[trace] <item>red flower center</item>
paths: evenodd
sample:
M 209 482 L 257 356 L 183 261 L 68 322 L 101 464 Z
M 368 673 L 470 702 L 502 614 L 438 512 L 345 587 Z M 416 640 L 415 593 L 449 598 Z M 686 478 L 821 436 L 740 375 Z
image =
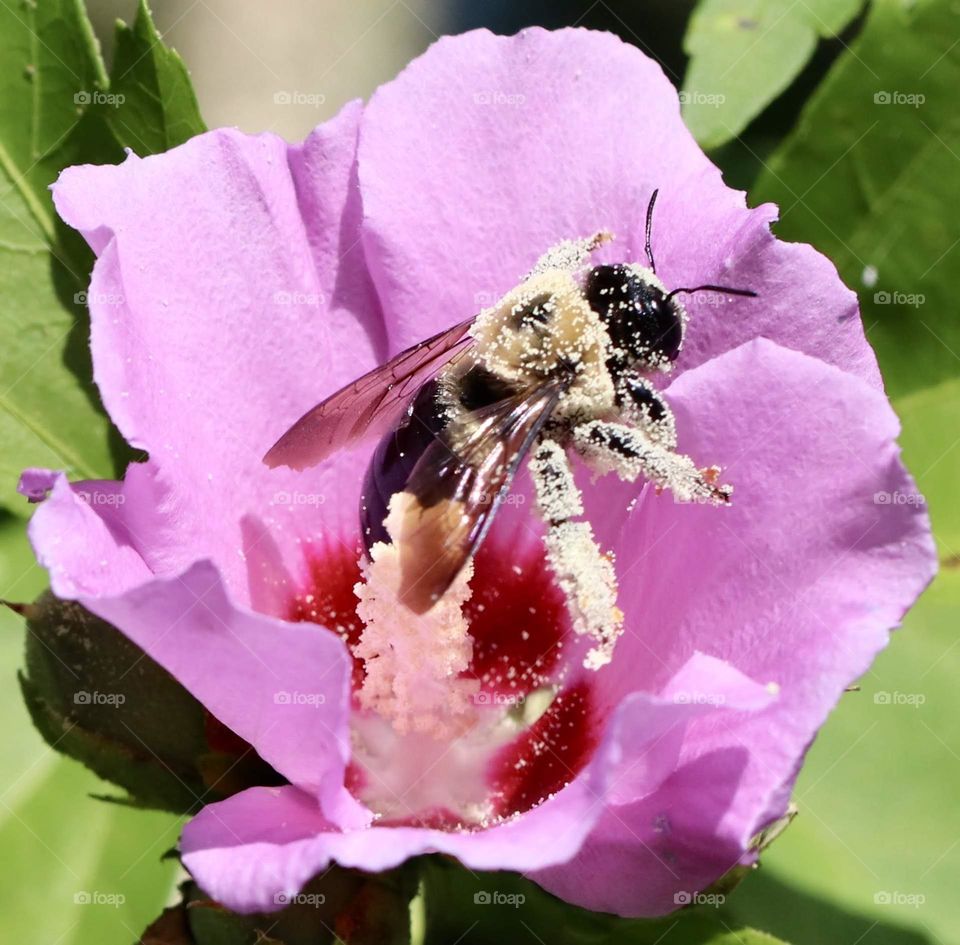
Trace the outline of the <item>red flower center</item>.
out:
M 556 694 L 542 715 L 507 742 L 496 745 L 480 768 L 491 818 L 505 817 L 530 809 L 571 782 L 589 760 L 596 745 L 596 723 L 588 680 L 563 687 L 564 643 L 571 631 L 564 598 L 554 582 L 539 544 L 530 544 L 520 551 L 493 535 L 481 547 L 474 560 L 471 597 L 463 609 L 473 641 L 473 659 L 462 676 L 479 681 L 478 711 L 521 711 L 525 699 L 533 693 L 556 686 Z M 286 615 L 288 620 L 314 622 L 338 633 L 352 652 L 365 627 L 356 612 L 357 599 L 352 589 L 362 578 L 358 552 L 347 543 L 329 541 L 313 546 L 303 587 L 290 601 Z M 448 829 L 475 826 L 456 813 L 441 807 L 425 810 L 409 818 L 388 817 L 387 823 L 417 823 Z M 369 779 L 354 763 L 351 767 L 350 789 L 359 795 Z M 364 661 L 354 655 L 353 688 L 357 694 L 364 680 Z

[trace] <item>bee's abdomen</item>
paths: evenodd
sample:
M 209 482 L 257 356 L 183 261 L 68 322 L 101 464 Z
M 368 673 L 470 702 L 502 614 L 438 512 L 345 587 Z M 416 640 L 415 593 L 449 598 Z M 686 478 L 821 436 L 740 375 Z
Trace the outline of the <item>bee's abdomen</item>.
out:
M 384 523 L 391 498 L 395 493 L 403 491 L 418 460 L 447 423 L 446 413 L 438 400 L 439 382 L 433 379 L 422 386 L 412 401 L 410 407 L 396 427 L 385 434 L 376 447 L 366 471 L 360 502 L 361 536 L 368 555 L 372 546 L 379 541 L 390 542 Z

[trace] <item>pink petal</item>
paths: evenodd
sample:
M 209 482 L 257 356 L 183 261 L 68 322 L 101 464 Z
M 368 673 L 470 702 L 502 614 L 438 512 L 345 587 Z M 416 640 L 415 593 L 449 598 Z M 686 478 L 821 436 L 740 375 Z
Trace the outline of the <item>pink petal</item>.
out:
M 533 869 L 544 886 L 580 904 L 633 915 L 669 911 L 677 892 L 698 890 L 743 858 L 750 836 L 782 811 L 804 750 L 847 683 L 866 668 L 935 568 L 928 523 L 917 503 L 875 505 L 873 493 L 915 495 L 894 443 L 897 430 L 850 294 L 829 262 L 808 247 L 777 243 L 769 233 L 772 206 L 746 211 L 742 195 L 727 189 L 680 123 L 675 90 L 641 52 L 601 33 L 530 30 L 509 39 L 478 33 L 442 41 L 376 95 L 365 113 L 353 104 L 298 147 L 223 130 L 204 135 L 165 155 L 66 171 L 54 189 L 58 209 L 99 254 L 90 293 L 95 374 L 111 416 L 151 460 L 131 466 L 123 483 L 69 484 L 44 471 L 29 471 L 21 487 L 35 500 L 53 489 L 34 517 L 30 534 L 57 591 L 115 623 L 297 786 L 255 790 L 204 810 L 184 834 L 188 865 L 212 894 L 238 909 L 269 908 L 331 860 L 375 870 L 428 850 L 449 852 L 475 868 Z M 628 515 L 637 487 L 604 481 L 585 490 L 590 515 L 605 546 L 616 550 L 629 626 L 612 665 L 593 681 L 607 724 L 599 749 L 569 786 L 515 820 L 476 833 L 365 825 L 369 817 L 345 790 L 350 661 L 342 642 L 322 627 L 278 621 L 303 617 L 301 598 L 325 572 L 328 546 L 353 548 L 363 447 L 301 474 L 262 467 L 262 453 L 306 408 L 392 351 L 468 316 L 512 286 L 542 251 L 559 240 L 609 227 L 619 237 L 603 258 L 643 260 L 643 215 L 654 187 L 661 188 L 653 236 L 660 273 L 671 286 L 715 282 L 755 289 L 756 300 L 691 299 L 688 343 L 668 395 L 678 414 L 681 447 L 703 465 L 721 463 L 736 488 L 732 510 L 681 506 L 648 490 Z M 494 538 L 529 535 L 529 504 L 504 510 Z
M 592 491 L 593 518 L 606 521 L 606 540 L 615 545 L 628 627 L 611 664 L 594 687 L 611 708 L 634 689 L 655 689 L 700 649 L 760 681 L 777 683 L 781 696 L 767 711 L 752 716 L 699 719 L 692 723 L 675 771 L 655 795 L 611 806 L 580 854 L 570 863 L 537 877 L 550 891 L 590 908 L 634 915 L 672 911 L 676 892 L 700 890 L 740 860 L 752 835 L 784 811 L 803 753 L 846 687 L 866 669 L 937 567 L 923 503 L 875 502 L 875 493 L 916 498 L 917 488 L 899 461 L 897 420 L 883 393 L 853 376 L 765 340 L 757 340 L 686 373 L 667 390 L 677 415 L 680 443 L 700 464 L 719 463 L 735 489 L 730 509 L 682 505 L 648 491 L 632 515 L 625 516 L 623 491 Z M 711 699 L 716 690 L 713 673 L 685 684 L 698 698 Z
M 281 520 L 277 532 L 293 521 L 292 535 L 309 535 L 355 506 L 337 492 L 342 484 L 356 496 L 355 468 L 345 456 L 305 475 L 265 469 L 260 458 L 285 428 L 312 404 L 376 363 L 383 352 L 384 332 L 379 305 L 368 278 L 359 232 L 360 208 L 356 180 L 355 149 L 361 110 L 355 102 L 296 147 L 268 134 L 252 138 L 227 129 L 204 134 L 165 154 L 141 159 L 131 154 L 122 165 L 68 168 L 53 188 L 60 216 L 84 234 L 98 255 L 89 293 L 95 378 L 108 410 L 128 441 L 150 452 L 150 470 L 137 470 L 134 489 L 151 507 L 137 529 L 148 545 L 167 532 L 175 548 L 148 551 L 176 571 L 202 556 L 215 559 L 234 592 L 245 597 L 247 581 L 240 522 L 246 513 Z M 294 494 L 326 499 L 324 510 L 315 503 L 281 501 Z
M 617 238 L 598 258 L 644 262 L 644 219 L 651 192 L 659 188 L 652 243 L 660 274 L 668 286 L 692 286 L 709 282 L 754 289 L 761 297 L 710 306 L 717 298 L 691 299 L 692 318 L 683 365 L 687 369 L 759 335 L 827 360 L 880 386 L 877 367 L 858 318 L 856 296 L 842 285 L 832 264 L 808 246 L 776 242 L 768 227 L 777 214 L 772 204 L 747 211 L 743 194 L 729 189 L 681 122 L 677 92 L 653 60 L 611 35 L 572 28 L 552 33 L 535 27 L 510 38 L 479 31 L 441 40 L 373 96 L 364 116 L 359 153 L 368 258 L 385 309 L 391 312 L 392 346 L 402 347 L 471 315 L 515 285 L 540 254 L 558 241 L 609 229 Z
M 44 472 L 49 496 L 37 509 L 29 524 L 29 536 L 39 563 L 49 571 L 52 591 L 60 597 L 73 600 L 85 595 L 107 595 L 120 594 L 150 579 L 151 573 L 139 552 L 133 547 L 115 513 L 116 505 L 85 501 L 80 493 L 117 495 L 117 483 L 78 483 L 71 486 L 64 474 L 47 471 L 31 470 L 22 477 L 21 484 L 39 482 L 39 472 Z M 110 491 L 101 492 L 103 485 Z
M 42 564 L 49 569 L 53 593 L 78 602 L 116 626 L 173 675 L 223 723 L 255 747 L 268 763 L 290 780 L 319 797 L 322 808 L 333 822 L 353 827 L 370 819 L 343 787 L 345 767 L 349 759 L 350 659 L 343 644 L 333 633 L 311 624 L 293 624 L 238 608 L 229 597 L 216 566 L 200 560 L 180 576 L 155 579 L 133 548 L 96 512 L 100 505 L 83 500 L 60 476 L 30 523 L 30 536 Z
M 284 895 L 292 895 L 332 861 L 370 871 L 388 869 L 415 855 L 434 851 L 456 856 L 469 868 L 531 870 L 563 862 L 574 854 L 603 810 L 607 794 L 626 777 L 641 794 L 654 788 L 671 768 L 666 744 L 676 752 L 689 721 L 697 716 L 759 710 L 770 702 L 770 695 L 745 677 L 707 657 L 696 655 L 678 677 L 678 685 L 692 673 L 710 672 L 725 700 L 722 706 L 677 702 L 668 686 L 664 697 L 636 693 L 619 708 L 589 767 L 563 790 L 523 816 L 484 830 L 457 832 L 408 827 L 378 827 L 337 833 L 320 814 L 311 798 L 293 788 L 256 788 L 204 809 L 185 829 L 182 842 L 185 864 L 204 890 L 230 908 L 245 912 L 281 908 Z M 660 761 L 637 771 L 633 756 L 649 751 Z

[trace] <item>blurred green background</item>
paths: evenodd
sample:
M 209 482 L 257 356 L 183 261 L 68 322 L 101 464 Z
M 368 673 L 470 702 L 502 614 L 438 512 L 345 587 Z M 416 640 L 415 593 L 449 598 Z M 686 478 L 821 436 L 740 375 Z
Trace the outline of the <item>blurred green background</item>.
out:
M 800 815 L 721 911 L 731 928 L 742 921 L 798 944 L 960 943 L 960 720 L 955 679 L 960 671 L 960 511 L 954 494 L 960 475 L 960 318 L 958 310 L 960 157 L 960 11 L 954 0 L 723 0 L 610 3 L 444 3 L 425 0 L 371 0 L 363 5 L 291 0 L 268 8 L 254 0 L 158 0 L 154 14 L 159 31 L 187 62 L 205 122 L 299 138 L 353 97 L 367 95 L 441 34 L 484 24 L 506 33 L 531 23 L 611 28 L 659 59 L 684 94 L 686 120 L 734 185 L 748 190 L 750 203 L 773 199 L 781 206 L 780 236 L 814 243 L 834 260 L 846 282 L 861 294 L 865 324 L 902 423 L 904 456 L 927 496 L 943 563 L 942 572 L 856 691 L 846 695 L 811 751 L 794 796 Z M 14 675 L 22 660 L 23 621 L 7 611 L 0 613 L 0 644 L 6 683 L 0 692 L 5 752 L 0 783 L 0 919 L 6 942 L 130 943 L 173 895 L 178 873 L 162 855 L 175 844 L 179 823 L 169 815 L 139 812 L 89 796 L 118 792 L 46 746 L 29 725 Z M 27 602 L 45 586 L 44 574 L 32 561 L 23 534 L 27 509 L 11 498 L 5 482 L 0 523 L 0 598 Z M 113 19 L 133 20 L 137 3 L 90 0 L 89 11 L 109 65 L 113 53 Z M 8 397 L 15 384 L 28 405 L 47 395 L 5 364 L 0 406 L 22 409 Z M 0 253 L 9 249 L 20 214 L 0 211 Z M 7 479 L 23 456 L 6 434 L 2 472 Z M 274 95 L 285 90 L 307 93 L 314 105 L 277 105 Z M 9 180 L 2 178 L 0 205 L 16 199 Z M 50 355 L 50 336 L 43 336 L 34 356 Z M 0 273 L 0 299 L 17 289 Z M 94 893 L 111 902 L 83 904 Z M 4 0 L 0 18 L 17 11 Z M 58 457 L 30 456 L 57 466 Z

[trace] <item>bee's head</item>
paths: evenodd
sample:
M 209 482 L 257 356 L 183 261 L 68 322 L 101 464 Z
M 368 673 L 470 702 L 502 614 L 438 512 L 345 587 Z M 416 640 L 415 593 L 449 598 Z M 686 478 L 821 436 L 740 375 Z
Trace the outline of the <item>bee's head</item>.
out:
M 614 346 L 639 367 L 668 369 L 678 356 L 683 342 L 686 313 L 676 296 L 682 293 L 691 293 L 706 290 L 753 298 L 757 294 L 751 290 L 709 285 L 666 291 L 650 270 L 630 265 L 599 265 L 589 272 L 583 289 L 589 305 L 601 318 Z
M 649 367 L 666 366 L 675 361 L 682 347 L 685 315 L 682 308 L 676 300 L 655 282 L 645 279 L 635 267 L 620 264 L 596 266 L 588 274 L 584 289 L 587 300 L 594 311 L 600 316 L 614 345 L 633 361 Z

